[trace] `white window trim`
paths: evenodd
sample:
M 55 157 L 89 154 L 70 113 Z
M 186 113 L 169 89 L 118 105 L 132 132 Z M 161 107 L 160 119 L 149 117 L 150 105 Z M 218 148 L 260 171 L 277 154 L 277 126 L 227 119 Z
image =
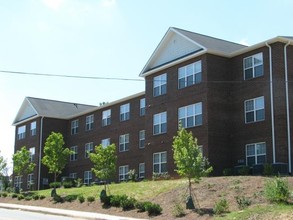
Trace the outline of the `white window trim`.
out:
M 144 116 L 145 114 L 146 109 L 146 105 L 145 98 L 141 98 L 143 99 L 140 99 L 140 116 Z
M 92 176 L 92 171 L 84 171 L 84 184 L 89 185 L 91 184 Z
M 243 68 L 244 80 L 248 80 L 251 79 L 259 77 L 264 75 L 264 71 L 262 74 L 263 75 L 258 76 L 255 76 L 255 67 L 260 66 L 262 65 L 263 67 L 263 54 L 262 52 L 255 54 L 248 57 L 245 57 L 243 60 Z M 246 75 L 245 72 L 248 68 L 249 69 L 252 68 L 252 77 L 247 79 L 246 79 Z M 254 64 L 254 57 L 259 56 L 257 55 L 261 55 L 261 58 L 262 62 L 259 64 Z M 252 66 L 250 67 L 246 67 L 245 65 L 245 61 L 250 58 L 251 58 L 252 58 L 253 62 L 252 61 Z
M 139 147 L 140 149 L 145 148 L 145 130 L 140 130 L 139 133 Z M 144 145 L 142 147 L 141 142 L 144 141 Z M 141 136 L 142 132 L 144 134 L 143 137 L 141 137 L 142 135 Z
M 129 169 L 129 165 L 122 165 L 124 166 L 119 166 L 119 181 L 127 181 L 129 177 L 128 175 Z
M 130 119 L 130 103 L 127 103 L 120 106 L 120 121 L 126 121 Z
M 78 119 L 71 121 L 71 135 L 77 134 L 78 133 L 79 121 Z
M 31 136 L 35 136 L 36 134 L 36 121 L 32 121 L 34 122 L 31 122 L 30 126 L 30 130 Z
M 130 139 L 129 141 L 130 137 L 129 134 L 122 134 L 124 135 L 120 135 L 119 138 L 119 152 L 122 152 L 129 151 L 129 145 Z M 128 143 L 128 148 L 126 148 L 126 147 Z M 123 146 L 121 150 L 121 145 Z
M 139 178 L 143 179 L 144 177 L 145 179 L 145 163 L 139 163 L 139 170 L 138 168 L 139 172 L 138 171 Z M 143 166 L 143 171 L 141 170 L 141 166 Z
M 106 109 L 108 110 L 104 110 L 102 113 L 102 124 L 103 128 L 105 126 L 107 126 L 111 124 L 111 109 Z
M 195 81 L 195 78 L 197 74 L 201 74 L 202 72 L 202 63 L 200 59 L 199 61 L 197 61 L 193 63 L 183 66 L 179 68 L 178 69 L 178 89 L 181 89 L 197 84 L 198 84 L 203 80 L 201 80 L 198 82 Z M 192 65 L 193 69 L 193 70 L 192 74 L 188 75 L 187 72 L 187 67 Z M 188 81 L 188 79 L 187 81 L 188 76 L 192 76 L 193 78 L 193 83 L 191 85 L 187 85 Z M 184 79 L 183 78 L 185 79 L 184 87 L 182 87 L 180 88 L 180 82 L 179 84 L 180 79 Z M 180 73 L 179 75 L 180 70 L 184 70 L 184 74 L 183 77 L 180 77 Z M 196 70 L 196 66 L 199 65 L 200 65 L 199 71 Z
M 202 125 L 202 120 L 200 124 L 196 124 L 195 117 L 201 115 L 203 118 L 202 107 L 202 102 L 197 102 L 199 103 L 190 104 L 192 105 L 185 106 L 178 108 L 178 121 L 184 120 L 186 126 L 181 125 L 185 128 L 188 128 L 200 126 Z M 190 118 L 188 117 L 193 117 L 194 124 L 193 125 L 188 127 L 187 124 L 187 118 Z M 187 112 L 188 107 L 192 107 L 194 112 L 193 113 L 192 115 L 188 115 L 188 110 Z M 195 110 L 198 105 L 200 105 L 201 109 L 200 113 L 195 113 Z M 182 117 L 180 117 L 180 112 L 181 110 L 184 111 L 184 116 Z
M 265 148 L 266 152 L 267 150 L 266 142 L 259 142 L 257 143 L 253 143 L 247 144 L 245 145 L 246 161 L 246 165 L 248 165 L 248 159 L 246 158 L 251 157 L 255 157 L 255 161 L 256 163 L 255 163 L 256 165 L 259 164 L 261 163 L 257 163 L 257 158 L 259 156 L 265 156 L 265 157 L 267 156 L 267 152 L 264 154 L 257 154 L 257 150 L 256 146 L 258 145 L 265 144 Z M 248 146 L 251 146 L 249 145 L 254 145 L 254 155 L 252 156 L 248 156 L 247 154 L 247 150 Z
M 70 161 L 77 161 L 78 153 L 78 146 L 74 146 L 70 147 L 70 150 L 74 152 L 74 153 L 70 155 Z
M 93 130 L 94 119 L 94 115 L 93 114 L 91 115 L 86 116 L 86 131 L 87 131 Z
M 102 147 L 105 148 L 110 145 L 110 138 L 104 138 L 106 139 L 102 139 L 101 142 Z
M 245 100 L 244 103 L 245 121 L 245 124 L 247 124 L 263 121 L 265 120 L 265 101 L 264 96 L 260 96 L 261 97 L 252 98 L 254 99 Z M 257 110 L 261 110 L 263 109 L 264 111 L 264 119 L 258 120 L 256 120 L 256 114 Z M 255 104 L 257 99 L 259 99 L 262 98 L 263 100 L 264 105 L 263 108 L 260 108 L 256 109 L 256 105 Z M 254 112 L 254 121 L 247 122 L 247 116 L 246 116 L 248 112 Z M 253 105 L 254 109 L 250 111 L 247 111 L 246 108 L 246 103 L 250 101 L 253 101 Z
M 25 138 L 26 134 L 26 125 L 24 125 L 19 127 L 18 128 L 17 139 L 20 140 Z
M 85 146 L 85 157 L 86 159 L 89 158 L 89 153 L 92 153 L 94 148 L 93 143 L 94 142 L 88 142 L 90 143 L 86 143 Z
M 167 151 L 162 151 L 164 152 L 157 152 L 153 154 L 153 171 L 155 174 L 155 165 L 159 165 L 159 170 L 158 174 L 162 173 L 166 173 L 164 172 L 162 172 L 162 164 L 165 164 L 166 163 L 167 166 L 168 157 L 167 159 Z M 155 155 L 157 155 L 157 154 L 161 155 L 159 157 L 160 161 L 155 163 Z M 163 162 L 162 161 L 162 154 L 166 154 L 166 162 Z
M 166 73 L 159 75 L 153 78 L 153 97 L 157 97 L 163 95 L 167 93 L 167 73 Z M 162 93 L 162 88 L 165 84 L 166 86 L 166 93 Z M 159 90 L 158 94 L 155 94 L 155 89 L 158 88 L 159 88 Z
M 32 173 L 30 174 L 28 174 L 27 179 L 27 189 L 30 189 L 30 185 L 33 185 L 34 183 L 34 174 Z
M 167 133 L 167 113 L 166 111 L 164 112 L 158 113 L 153 115 L 153 135 L 157 135 Z M 158 133 L 155 133 L 155 126 L 157 125 L 159 126 L 159 130 Z M 165 124 L 166 124 L 166 131 L 162 131 L 162 125 Z M 158 117 L 158 123 L 155 124 L 155 118 Z M 165 116 L 165 117 L 162 116 L 166 115 Z

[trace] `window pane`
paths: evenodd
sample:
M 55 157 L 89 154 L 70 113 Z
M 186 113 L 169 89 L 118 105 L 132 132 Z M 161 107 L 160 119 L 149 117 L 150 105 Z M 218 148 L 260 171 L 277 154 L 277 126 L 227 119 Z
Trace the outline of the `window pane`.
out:
M 154 125 L 154 134 L 159 134 L 159 125 Z
M 199 61 L 195 63 L 195 73 L 198 73 L 202 71 L 202 70 L 201 66 L 202 68 L 201 61 Z
M 179 78 L 179 89 L 186 87 L 185 86 L 185 78 L 181 78 L 180 80 Z
M 158 154 L 154 154 L 154 163 L 159 163 L 160 159 L 159 161 L 160 155 Z
M 255 147 L 254 149 L 255 145 L 253 144 L 251 145 L 247 145 L 247 156 L 251 156 L 255 155 Z
M 195 125 L 194 122 L 194 117 L 192 116 L 190 117 L 188 117 L 187 120 L 187 128 L 192 127 Z
M 161 95 L 164 94 L 166 94 L 167 90 L 167 88 L 166 84 L 165 84 L 161 86 Z
M 248 68 L 250 69 L 246 69 L 245 72 L 245 79 L 248 79 L 253 78 L 253 68 Z
M 194 82 L 193 75 L 189 76 L 186 78 L 187 82 L 187 86 L 189 86 L 193 84 L 194 84 Z
M 184 108 L 179 108 L 179 114 L 178 112 L 179 118 L 180 119 L 181 119 L 185 117 L 185 108 L 183 107 Z
M 264 107 L 264 98 L 262 97 L 255 99 L 255 109 L 263 109 Z
M 266 156 L 264 155 L 260 156 L 257 156 L 257 164 L 262 164 L 266 163 Z
M 256 121 L 264 120 L 265 116 L 265 113 L 263 109 L 261 110 L 257 110 L 256 113 Z
M 247 57 L 249 58 L 245 58 L 244 63 L 245 66 L 243 67 L 246 69 L 252 67 L 252 57 Z
M 254 101 L 252 100 L 248 100 L 250 101 L 246 101 L 245 104 L 245 111 L 253 111 L 254 109 Z
M 166 133 L 167 129 L 167 124 L 165 123 L 164 122 L 161 126 L 161 133 Z
M 263 74 L 263 65 L 258 65 L 260 66 L 256 66 L 254 70 L 255 70 L 255 77 L 262 76 Z
M 187 106 L 187 116 L 191 116 L 194 115 L 194 107 L 196 106 L 193 105 L 189 105 L 191 106 Z
M 162 165 L 161 163 L 161 171 L 162 173 L 167 172 L 167 163 L 163 163 Z
M 196 104 L 195 105 L 195 114 L 197 115 L 198 114 L 202 114 L 202 103 L 198 103 Z
M 254 56 L 254 65 L 258 65 L 263 63 L 263 60 L 262 53 L 260 53 L 255 55 Z
M 201 73 L 197 73 L 195 76 L 195 83 L 200 83 L 202 80 L 202 74 Z
M 195 117 L 195 125 L 202 125 L 202 115 L 198 115 L 196 116 Z
M 188 65 L 186 66 L 187 76 L 193 75 L 193 64 Z
M 166 152 L 165 152 L 161 154 L 161 162 L 164 163 L 162 162 L 167 162 L 167 156 Z
M 266 154 L 266 144 L 264 143 L 260 144 L 258 144 L 256 145 L 257 149 L 257 154 Z
M 250 166 L 256 164 L 255 161 L 255 157 L 247 157 L 247 165 Z

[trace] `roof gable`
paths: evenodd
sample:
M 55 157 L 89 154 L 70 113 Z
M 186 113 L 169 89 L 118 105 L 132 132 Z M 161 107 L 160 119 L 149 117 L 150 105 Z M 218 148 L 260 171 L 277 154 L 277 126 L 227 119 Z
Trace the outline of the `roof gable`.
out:
M 14 124 L 18 122 L 23 121 L 29 118 L 31 118 L 38 115 L 38 113 L 29 102 L 27 99 L 25 99 L 22 104 L 17 114 L 13 123 Z

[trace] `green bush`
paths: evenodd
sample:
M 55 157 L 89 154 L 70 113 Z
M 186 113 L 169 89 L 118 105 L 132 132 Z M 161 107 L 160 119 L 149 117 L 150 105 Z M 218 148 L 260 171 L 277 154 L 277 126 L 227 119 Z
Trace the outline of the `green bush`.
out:
M 265 197 L 271 202 L 281 203 L 283 202 L 287 202 L 288 199 L 290 194 L 288 183 L 288 182 L 283 179 L 279 177 L 275 177 L 274 179 L 266 182 L 264 192 Z
M 62 197 L 56 194 L 53 196 L 53 201 L 56 203 L 63 203 L 64 201 Z
M 13 198 L 17 198 L 18 196 L 18 194 L 14 193 L 10 196 Z
M 28 201 L 32 200 L 32 197 L 31 196 L 27 196 L 24 198 L 27 202 Z
M 225 168 L 223 171 L 223 175 L 226 176 L 232 176 L 233 174 L 233 169 L 231 168 Z
M 62 184 L 64 188 L 72 188 L 73 187 L 73 183 L 70 181 L 66 182 L 63 182 Z
M 44 195 L 40 195 L 39 198 L 41 200 L 45 199 L 46 197 Z
M 238 203 L 238 208 L 240 209 L 244 209 L 251 205 L 251 201 L 250 199 L 243 196 L 239 197 L 241 196 L 237 196 L 236 199 L 237 205 Z
M 135 204 L 135 208 L 138 209 L 138 212 L 144 212 L 147 210 L 145 208 L 147 203 L 151 203 L 149 202 L 141 202 L 137 201 Z
M 147 203 L 145 206 L 146 211 L 147 211 L 149 216 L 155 216 L 161 214 L 162 210 L 162 209 L 159 204 L 153 203 Z
M 130 210 L 135 208 L 136 199 L 129 197 L 131 198 L 127 198 L 121 201 L 121 204 L 120 204 L 123 210 L 123 211 Z
M 77 195 L 68 195 L 64 197 L 64 201 L 69 202 L 71 202 L 77 199 Z
M 54 188 L 55 185 L 55 188 L 60 188 L 61 186 L 61 182 L 52 182 L 49 184 L 50 188 Z
M 74 181 L 74 185 L 77 187 L 82 187 L 83 186 L 83 182 L 81 178 L 76 179 Z
M 40 196 L 36 194 L 31 197 L 35 200 L 39 200 L 40 198 Z
M 102 203 L 106 203 L 105 202 L 107 195 L 105 190 L 102 190 L 100 193 L 100 200 Z
M 250 173 L 250 167 L 248 166 L 244 166 L 240 169 L 238 170 L 240 171 L 238 171 L 240 175 L 249 175 Z
M 263 175 L 266 176 L 272 176 L 274 172 L 272 164 L 269 164 L 267 163 L 262 166 L 264 166 Z
M 85 201 L 85 199 L 83 195 L 79 195 L 81 196 L 78 196 L 78 199 L 80 203 L 86 202 Z
M 122 201 L 127 199 L 129 197 L 126 195 L 113 195 L 110 199 L 110 204 L 115 207 L 120 207 L 122 203 Z
M 23 200 L 24 199 L 24 195 L 21 194 L 17 196 L 18 200 Z
M 228 212 L 229 206 L 227 200 L 223 198 L 224 199 L 221 199 L 217 202 L 216 203 L 213 210 L 216 215 L 218 215 Z
M 90 203 L 95 201 L 95 197 L 93 196 L 88 196 L 87 198 L 87 202 L 91 202 Z
M 3 194 L 2 192 L 2 197 L 4 197 L 4 198 L 8 196 L 8 194 L 4 192 Z
M 182 204 L 181 204 L 178 202 L 176 202 L 172 211 L 173 216 L 176 217 L 181 217 L 185 216 L 184 208 L 183 208 Z

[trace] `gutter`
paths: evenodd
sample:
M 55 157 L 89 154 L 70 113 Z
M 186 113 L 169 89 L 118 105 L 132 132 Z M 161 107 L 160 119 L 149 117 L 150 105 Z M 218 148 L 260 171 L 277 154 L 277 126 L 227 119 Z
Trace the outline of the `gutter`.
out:
M 290 45 L 291 41 L 287 41 L 289 42 L 284 46 L 284 58 L 285 76 L 285 82 L 286 100 L 286 104 L 287 122 L 287 133 L 288 151 L 288 170 L 290 175 L 292 170 L 291 163 L 291 140 L 290 133 L 291 135 L 290 126 L 290 117 L 289 100 L 288 83 L 288 72 L 287 55 L 287 46 Z
M 40 186 L 41 176 L 40 178 L 41 172 L 41 167 L 42 151 L 42 147 L 43 131 L 43 122 L 44 116 L 41 117 L 40 130 L 40 134 L 39 149 L 39 161 L 38 168 L 39 166 L 38 175 L 38 190 L 40 190 Z
M 275 133 L 274 116 L 274 108 L 273 91 L 273 87 L 272 70 L 272 50 L 270 45 L 266 41 L 266 45 L 269 49 L 269 60 L 270 70 L 269 68 L 270 76 L 270 97 L 271 111 L 271 115 L 272 129 L 271 127 L 272 133 L 272 143 L 273 159 L 273 163 L 276 163 L 275 148 Z

